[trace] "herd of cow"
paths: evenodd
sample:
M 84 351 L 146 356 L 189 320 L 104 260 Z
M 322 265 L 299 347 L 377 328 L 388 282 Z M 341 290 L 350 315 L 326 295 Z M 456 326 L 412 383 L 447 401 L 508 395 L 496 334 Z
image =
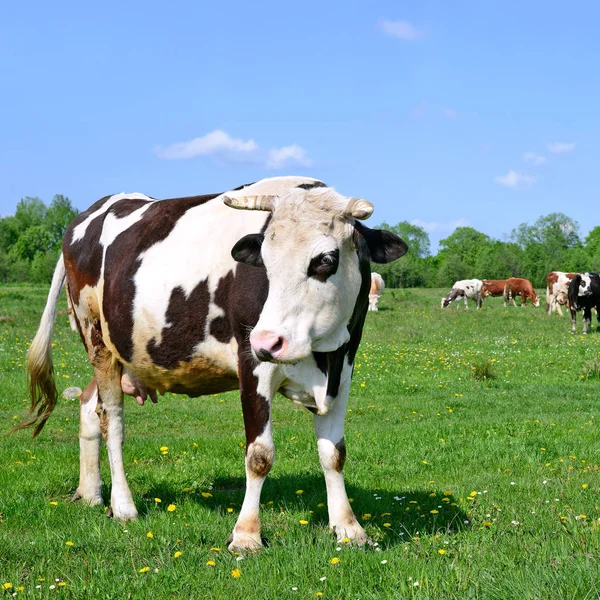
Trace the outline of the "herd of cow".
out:
M 346 458 L 344 423 L 354 363 L 367 311 L 375 309 L 384 286 L 382 277 L 370 271 L 370 263 L 390 263 L 405 254 L 408 246 L 395 233 L 367 228 L 362 222 L 370 216 L 374 207 L 366 200 L 344 196 L 316 179 L 305 177 L 274 177 L 218 194 L 159 200 L 140 194 L 106 196 L 78 215 L 67 229 L 40 325 L 28 353 L 31 405 L 29 415 L 16 429 L 33 426 L 37 435 L 55 407 L 58 396 L 52 364 L 52 332 L 61 290 L 65 286 L 72 320 L 90 360 L 95 376 L 80 396 L 80 478 L 74 497 L 90 505 L 103 504 L 100 459 L 102 438 L 107 446 L 112 481 L 109 514 L 126 522 L 138 515 L 127 480 L 123 458 L 124 426 L 124 394 L 135 396 L 140 404 L 168 391 L 194 397 L 239 389 L 246 436 L 246 491 L 240 513 L 229 541 L 230 550 L 256 549 L 262 545 L 259 514 L 261 489 L 275 457 L 271 423 L 271 401 L 277 392 L 313 412 L 318 452 L 326 482 L 329 522 L 338 539 L 362 545 L 368 540 L 349 503 L 342 472 Z M 568 302 L 572 311 L 584 308 L 584 324 L 600 296 L 600 281 L 597 275 L 553 273 L 549 280 L 549 312 Z M 442 303 L 443 307 L 462 297 L 474 299 L 480 308 L 485 295 L 504 295 L 505 303 L 517 296 L 540 305 L 529 280 L 511 278 L 505 281 L 458 281 Z
M 567 305 L 570 309 L 572 321 L 572 333 L 576 332 L 576 315 L 577 311 L 583 310 L 583 334 L 587 333 L 591 328 L 591 313 L 594 308 L 598 319 L 598 325 L 600 329 L 600 276 L 595 273 L 569 273 L 558 271 L 553 271 L 547 275 L 546 306 L 549 315 L 557 312 L 562 316 L 562 306 Z M 456 281 L 448 295 L 441 300 L 441 307 L 445 308 L 455 301 L 464 300 L 465 308 L 468 308 L 468 299 L 474 300 L 478 309 L 482 307 L 483 299 L 488 296 L 504 297 L 504 307 L 511 301 L 516 306 L 515 298 L 520 295 L 522 307 L 529 299 L 536 308 L 540 305 L 539 299 L 530 281 L 523 278 L 509 278 L 505 280 L 485 280 L 473 279 Z

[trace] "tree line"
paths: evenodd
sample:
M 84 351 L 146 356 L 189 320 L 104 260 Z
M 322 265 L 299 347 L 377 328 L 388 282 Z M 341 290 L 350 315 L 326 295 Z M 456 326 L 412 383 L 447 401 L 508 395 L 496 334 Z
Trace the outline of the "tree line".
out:
M 388 265 L 374 265 L 374 269 L 382 275 L 388 287 L 449 287 L 457 280 L 474 278 L 503 279 L 510 276 L 528 278 L 537 287 L 545 287 L 545 277 L 552 269 L 573 272 L 600 271 L 600 226 L 596 227 L 582 240 L 578 223 L 561 213 L 552 213 L 541 217 L 532 225 L 524 223 L 513 230 L 506 241 L 497 240 L 471 227 L 460 227 L 440 242 L 437 254 L 431 255 L 429 236 L 423 228 L 404 221 L 392 226 L 384 223 L 380 227 L 398 233 L 409 245 L 409 251 L 404 258 Z M 61 249 L 61 241 L 67 226 L 78 213 L 68 198 L 56 194 L 48 206 L 38 197 L 25 197 L 17 205 L 15 214 L 0 219 L 0 283 L 16 282 L 50 283 Z

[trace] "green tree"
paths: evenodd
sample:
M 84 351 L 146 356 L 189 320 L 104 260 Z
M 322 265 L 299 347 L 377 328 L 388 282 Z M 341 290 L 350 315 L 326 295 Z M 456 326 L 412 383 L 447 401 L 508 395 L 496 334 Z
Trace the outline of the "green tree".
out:
M 69 198 L 62 195 L 55 195 L 46 213 L 44 220 L 44 225 L 51 237 L 51 243 L 53 248 L 60 249 L 63 237 L 67 227 L 78 213 L 77 209 L 73 207 Z
M 52 236 L 43 225 L 38 225 L 27 228 L 20 236 L 12 248 L 10 254 L 16 257 L 30 261 L 39 253 L 43 254 L 52 247 Z
M 19 233 L 25 232 L 28 228 L 42 225 L 46 215 L 47 208 L 41 199 L 34 197 L 26 197 L 21 199 L 17 205 L 16 211 L 14 216 L 16 220 Z

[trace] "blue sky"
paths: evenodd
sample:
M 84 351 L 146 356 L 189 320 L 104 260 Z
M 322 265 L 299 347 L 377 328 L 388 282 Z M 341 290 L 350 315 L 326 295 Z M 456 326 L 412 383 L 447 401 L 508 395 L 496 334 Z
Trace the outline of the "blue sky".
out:
M 532 222 L 541 215 L 560 210 L 578 221 L 584 234 L 597 223 L 597 166 L 600 162 L 600 35 L 600 3 L 589 1 L 573 3 L 531 1 L 303 2 L 85 2 L 9 2 L 0 15 L 0 215 L 11 214 L 21 196 L 38 196 L 48 202 L 56 192 L 68 195 L 80 210 L 108 193 L 139 191 L 159 198 L 222 191 L 259 178 L 280 174 L 306 174 L 320 178 L 344 193 L 369 199 L 377 210 L 369 223 L 411 221 L 426 227 L 434 245 L 458 224 L 468 224 L 500 240 L 521 222 Z

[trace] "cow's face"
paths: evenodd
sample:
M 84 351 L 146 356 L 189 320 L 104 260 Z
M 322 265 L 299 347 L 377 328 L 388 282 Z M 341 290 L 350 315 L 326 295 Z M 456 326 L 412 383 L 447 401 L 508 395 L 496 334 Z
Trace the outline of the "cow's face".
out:
M 591 278 L 589 273 L 582 273 L 581 276 L 579 288 L 578 292 L 578 296 L 588 296 L 592 294 L 591 285 Z
M 406 252 L 407 245 L 395 234 L 368 229 L 355 221 L 369 217 L 374 207 L 364 200 L 346 198 L 329 188 L 317 188 L 309 190 L 295 189 L 282 196 L 224 198 L 227 205 L 238 208 L 271 209 L 272 216 L 263 234 L 246 235 L 233 247 L 232 254 L 237 261 L 265 267 L 269 282 L 268 296 L 259 319 L 249 338 L 253 353 L 258 360 L 292 364 L 309 356 L 314 352 L 329 352 L 337 349 L 350 339 L 348 327 L 362 287 L 367 296 L 370 284 L 369 259 L 379 262 L 393 261 Z

